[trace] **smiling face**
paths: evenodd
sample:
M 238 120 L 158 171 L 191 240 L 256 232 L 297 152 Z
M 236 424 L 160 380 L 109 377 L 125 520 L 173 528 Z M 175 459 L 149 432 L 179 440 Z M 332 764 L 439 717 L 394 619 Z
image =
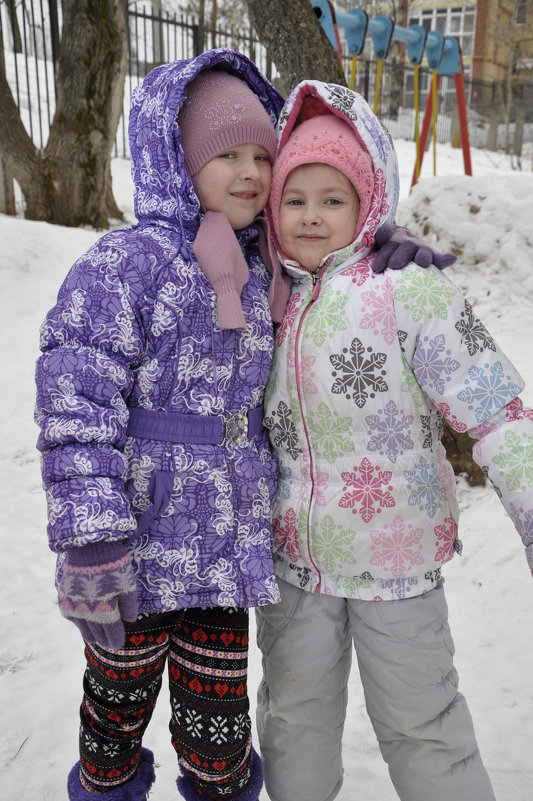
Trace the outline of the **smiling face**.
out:
M 268 154 L 264 148 L 255 144 L 244 144 L 231 147 L 211 159 L 199 172 L 196 178 L 197 193 L 204 209 L 209 211 L 222 212 L 226 215 L 233 229 L 237 230 L 250 225 L 253 220 L 266 206 L 271 186 L 272 170 Z
M 353 242 L 359 213 L 359 199 L 351 182 L 336 168 L 320 163 L 299 166 L 289 174 L 282 193 L 279 222 L 280 241 L 284 252 L 308 271 L 315 272 L 325 256 Z

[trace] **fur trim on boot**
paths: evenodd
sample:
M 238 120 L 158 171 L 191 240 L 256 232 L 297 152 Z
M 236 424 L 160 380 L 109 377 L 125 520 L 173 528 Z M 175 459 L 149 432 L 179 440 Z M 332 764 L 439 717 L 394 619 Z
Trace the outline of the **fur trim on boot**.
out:
M 95 801 L 99 798 L 106 801 L 146 801 L 148 792 L 155 780 L 154 761 L 154 755 L 149 749 L 141 748 L 141 760 L 135 776 L 127 782 L 103 793 L 97 793 L 91 792 L 84 788 L 80 780 L 79 771 L 80 765 L 79 760 L 74 766 L 69 773 L 67 786 L 69 801 Z
M 248 785 L 240 792 L 236 795 L 232 796 L 219 796 L 229 801 L 259 801 L 259 797 L 263 784 L 263 771 L 261 758 L 252 747 L 252 774 Z M 193 787 L 188 776 L 180 775 L 177 780 L 177 785 L 180 792 L 185 801 L 207 801 L 207 796 L 199 794 Z

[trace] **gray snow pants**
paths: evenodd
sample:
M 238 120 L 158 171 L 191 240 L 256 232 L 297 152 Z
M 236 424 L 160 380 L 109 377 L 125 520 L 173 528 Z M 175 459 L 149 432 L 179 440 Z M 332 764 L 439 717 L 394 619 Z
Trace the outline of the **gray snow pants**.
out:
M 477 746 L 471 717 L 464 697 L 457 691 L 458 677 L 453 664 L 454 647 L 449 628 L 447 606 L 442 586 L 421 596 L 398 601 L 370 602 L 309 593 L 279 580 L 282 597 L 280 604 L 257 608 L 257 640 L 263 655 L 263 678 L 258 692 L 257 725 L 264 767 L 266 789 L 272 801 L 332 801 L 342 786 L 342 737 L 347 704 L 347 684 L 350 671 L 353 639 L 365 696 L 366 707 L 397 794 L 402 801 L 494 801 L 493 791 Z

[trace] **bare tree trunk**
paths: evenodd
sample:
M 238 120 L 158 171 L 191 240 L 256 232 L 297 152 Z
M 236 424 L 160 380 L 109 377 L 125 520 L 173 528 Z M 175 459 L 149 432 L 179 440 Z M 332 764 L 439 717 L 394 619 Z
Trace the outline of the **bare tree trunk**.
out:
M 198 22 L 200 29 L 200 35 L 201 45 L 202 51 L 205 47 L 205 30 L 206 26 L 205 11 L 205 0 L 199 0 L 198 17 Z
M 403 68 L 400 60 L 401 52 L 399 43 L 395 42 L 391 45 L 390 54 L 389 70 L 390 78 L 390 92 L 388 102 L 388 107 L 387 116 L 391 119 L 397 120 L 399 117 L 399 111 L 401 98 L 401 94 L 403 86 Z
M 515 124 L 515 128 L 513 142 L 513 155 L 520 159 L 522 152 L 524 128 L 526 116 L 526 106 L 522 88 L 521 96 L 516 96 Z
M 217 47 L 217 38 L 216 34 L 217 24 L 217 0 L 212 0 L 212 4 L 210 20 L 211 34 L 211 48 L 213 49 Z
M 0 156 L 0 213 L 14 215 L 15 213 L 15 204 L 13 180 L 11 173 Z M 5 75 L 5 64 L 3 42 L 2 37 L 0 33 L 0 74 Z
M 21 120 L 19 112 L 6 78 L 4 63 L 4 59 L 0 57 L 0 107 L 3 111 L 0 115 L 0 154 L 7 170 L 17 181 L 26 200 L 27 208 L 27 215 L 31 219 L 46 220 L 53 192 L 53 185 L 48 162 L 38 153 Z
M 57 96 L 56 109 L 47 145 L 42 153 L 36 150 L 23 125 L 0 62 L 0 154 L 19 185 L 24 196 L 26 217 L 71 226 L 86 224 L 99 228 L 108 227 L 109 217 L 122 218 L 113 196 L 111 182 L 110 159 L 122 106 L 127 55 L 126 4 L 123 0 L 65 0 L 63 4 L 63 32 L 56 76 Z
M 165 61 L 164 46 L 164 41 L 162 23 L 162 4 L 161 0 L 152 0 L 152 15 L 154 18 L 152 24 L 153 61 L 154 66 L 161 64 Z
M 258 36 L 280 73 L 285 95 L 302 79 L 313 79 L 346 85 L 346 79 L 340 65 L 336 52 L 329 42 L 318 21 L 308 0 L 247 0 L 250 18 Z
M 518 0 L 515 0 L 512 9 L 512 15 L 509 30 L 508 55 L 506 85 L 506 99 L 505 122 L 505 152 L 510 154 L 510 124 L 513 95 L 512 86 L 512 81 L 514 66 L 514 47 L 513 34 L 515 30 L 518 8 Z

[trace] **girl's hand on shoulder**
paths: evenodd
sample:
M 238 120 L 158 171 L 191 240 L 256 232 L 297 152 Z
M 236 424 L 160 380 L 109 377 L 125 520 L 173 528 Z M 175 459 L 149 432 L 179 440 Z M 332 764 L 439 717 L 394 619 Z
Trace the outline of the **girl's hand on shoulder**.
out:
M 435 251 L 413 233 L 406 228 L 390 224 L 385 224 L 378 229 L 375 236 L 375 247 L 378 253 L 372 263 L 372 268 L 375 273 L 383 273 L 387 268 L 394 270 L 402 269 L 410 263 L 414 262 L 424 268 L 433 265 L 442 270 L 456 261 L 456 257 L 451 253 L 442 253 Z

